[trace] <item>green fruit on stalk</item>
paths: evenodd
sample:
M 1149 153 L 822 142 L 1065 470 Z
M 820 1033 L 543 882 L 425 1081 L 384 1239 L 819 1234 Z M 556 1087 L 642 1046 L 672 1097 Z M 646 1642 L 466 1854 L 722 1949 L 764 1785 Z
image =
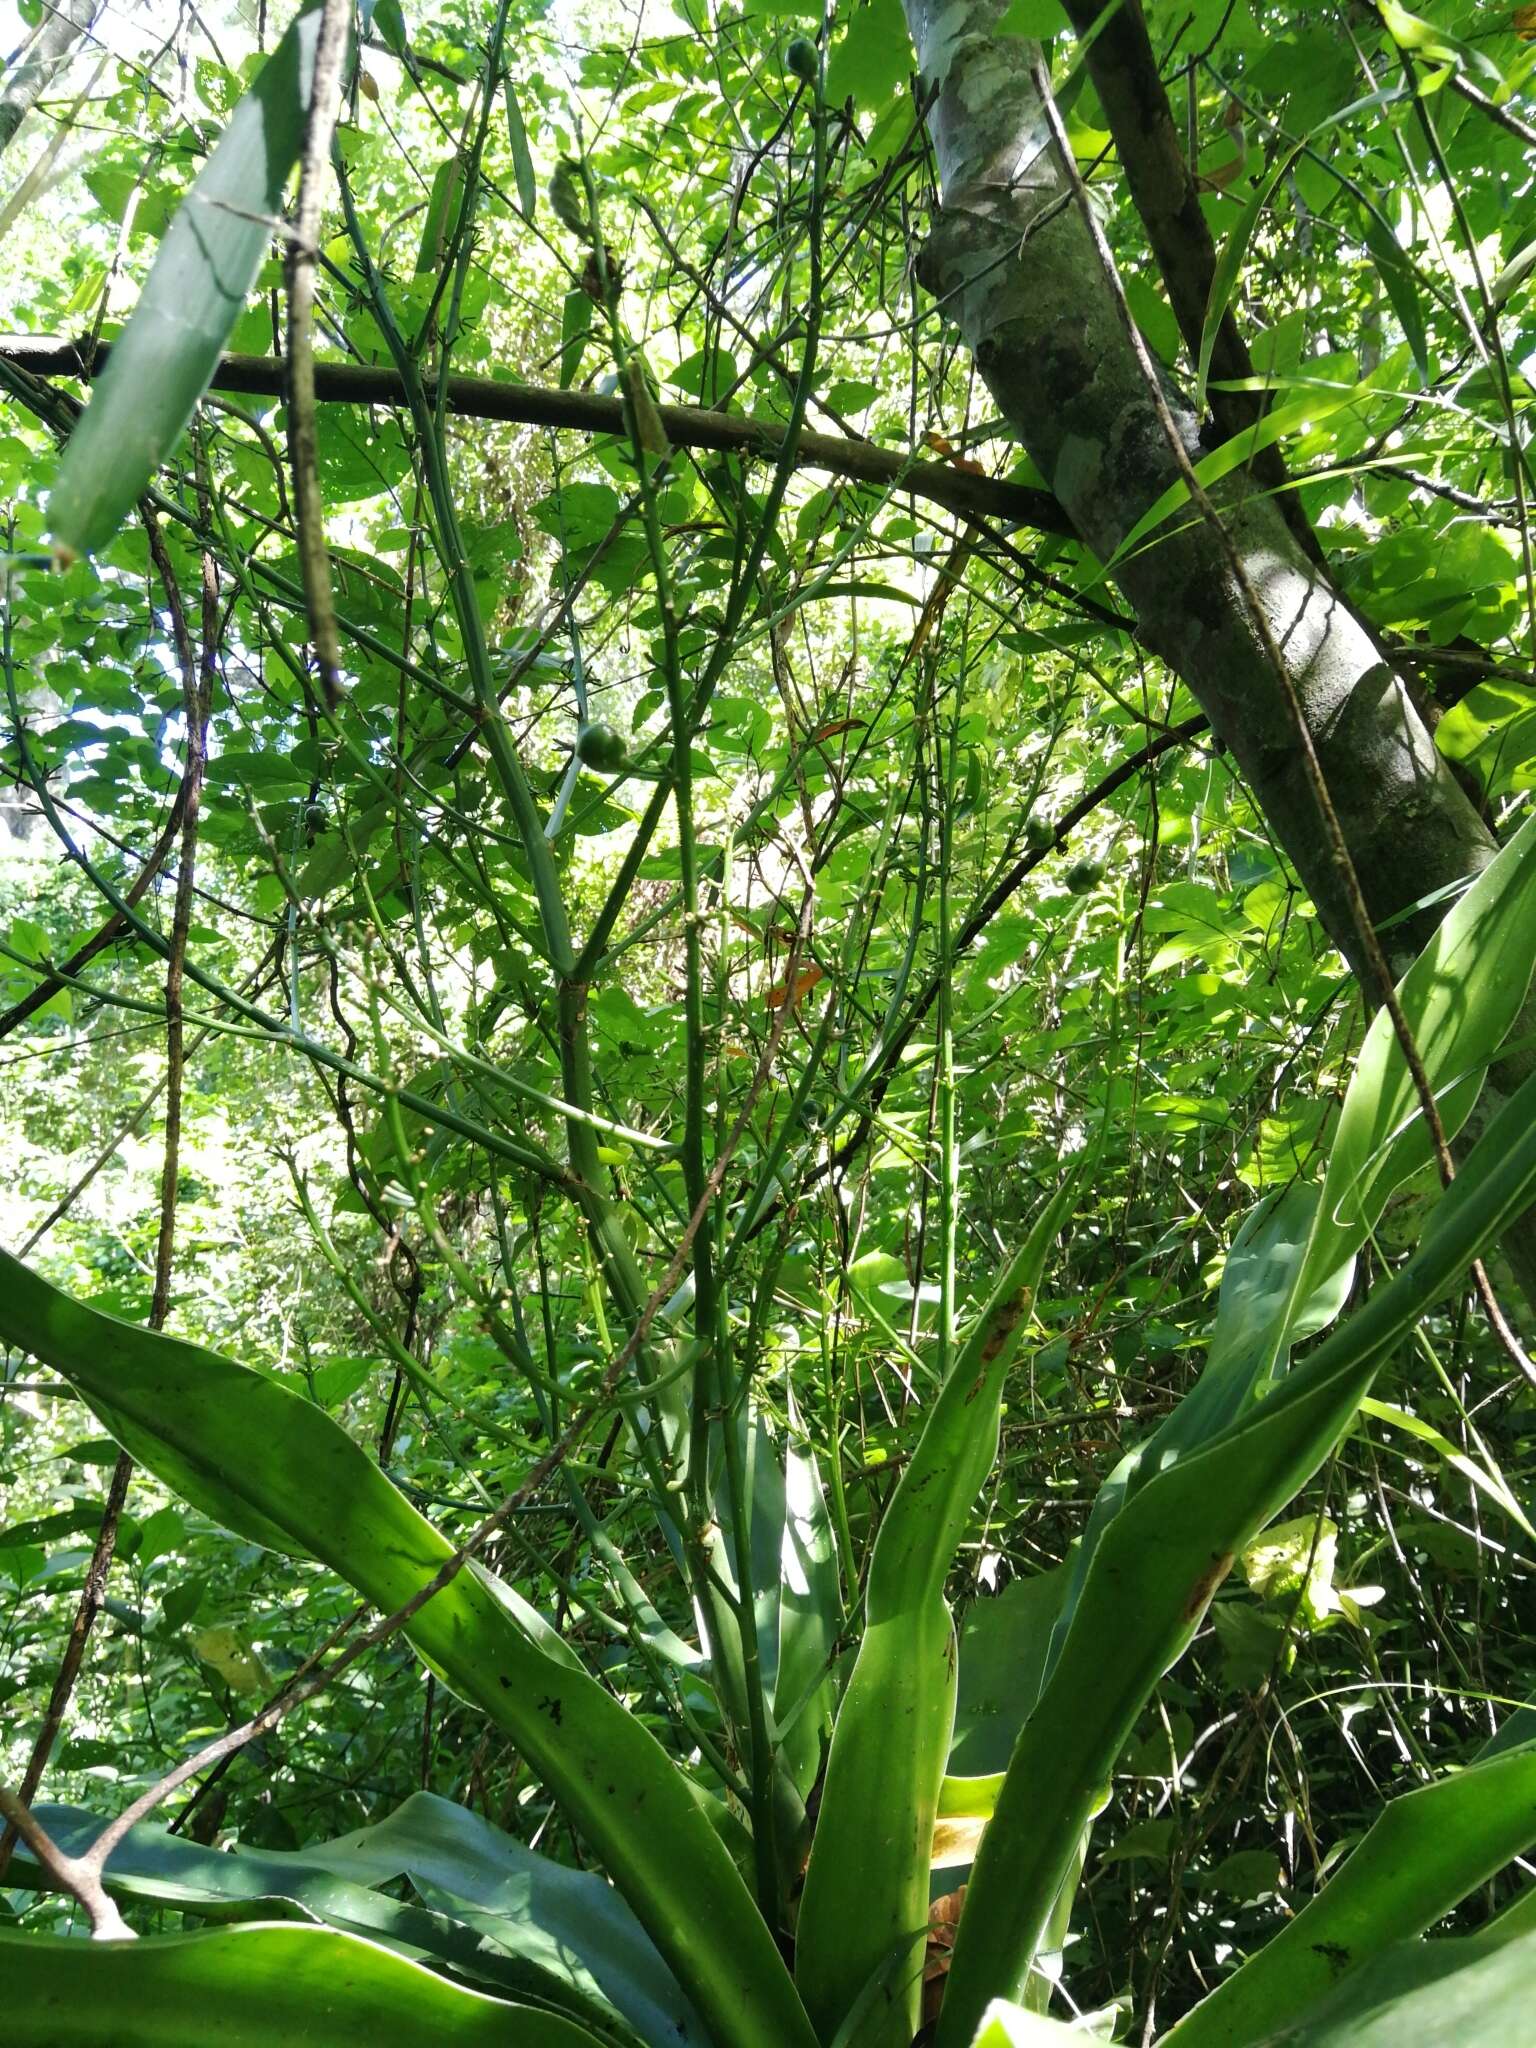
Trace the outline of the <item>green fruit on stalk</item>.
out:
M 785 55 L 786 68 L 804 82 L 812 85 L 816 83 L 818 72 L 818 59 L 815 46 L 806 36 L 795 36 L 788 45 Z
M 628 754 L 621 735 L 609 724 L 594 721 L 582 724 L 577 735 L 575 752 L 584 765 L 602 773 L 615 773 L 623 767 Z

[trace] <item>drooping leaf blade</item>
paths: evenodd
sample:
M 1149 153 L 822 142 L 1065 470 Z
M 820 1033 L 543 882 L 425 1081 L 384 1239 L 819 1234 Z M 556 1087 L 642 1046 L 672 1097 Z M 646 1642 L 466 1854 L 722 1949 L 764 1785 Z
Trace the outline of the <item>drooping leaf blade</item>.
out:
M 504 83 L 509 139 L 520 211 L 529 223 L 534 220 L 537 202 L 537 184 L 525 124 L 512 79 L 509 75 Z
M 720 2043 L 736 2048 L 811 2047 L 808 2022 L 767 1930 L 699 1795 L 646 1729 L 585 1672 L 562 1638 L 509 1587 L 471 1566 L 419 1610 L 407 1633 L 421 1653 L 516 1742 L 592 1845 Z M 0 1251 L 0 1336 L 59 1369 L 135 1457 L 205 1511 L 261 1542 L 327 1562 L 385 1612 L 403 1605 L 453 1554 L 448 1541 L 414 1509 L 331 1417 L 282 1385 L 208 1350 L 119 1321 L 72 1300 Z
M 1243 263 L 1255 231 L 1275 191 L 1303 145 L 1299 142 L 1280 152 L 1243 205 L 1220 250 L 1212 275 L 1200 341 L 1194 401 L 1197 411 L 1203 409 L 1212 356 L 1221 326 L 1236 293 Z
M 420 1792 L 383 1821 L 337 1841 L 315 1843 L 297 1851 L 208 1848 L 153 1823 L 140 1823 L 114 1851 L 104 1877 L 113 1896 L 168 1906 L 213 1920 L 272 1917 L 273 1902 L 288 1901 L 324 1923 L 448 1965 L 499 1994 L 561 2009 L 594 2031 L 672 2048 L 704 2039 L 683 1992 L 617 1893 L 596 1874 L 558 1866 L 452 1802 Z M 103 1827 L 102 1818 L 78 1808 L 44 1804 L 36 1816 L 65 1853 L 82 1854 Z M 443 1907 L 403 1904 L 380 1887 L 408 1877 L 419 1897 L 441 1893 Z M 18 1885 L 44 1882 L 24 1847 L 18 1845 L 9 1880 Z
M 1299 2013 L 1252 2048 L 1446 2048 L 1508 2048 L 1528 2037 L 1530 2015 L 1536 1996 L 1536 1934 L 1501 1943 L 1491 1929 L 1481 1935 L 1402 1944 L 1371 1960 L 1321 2003 Z
M 1388 1013 L 1381 1009 L 1370 1024 L 1345 1096 L 1321 1187 L 1297 1180 L 1263 1201 L 1244 1223 L 1230 1249 L 1205 1367 L 1197 1383 L 1150 1438 L 1130 1451 L 1100 1489 L 1077 1560 L 1057 1637 L 1059 1647 L 1098 1540 L 1147 1475 L 1230 1427 L 1282 1375 L 1294 1344 L 1330 1326 L 1348 1296 L 1356 1254 L 1396 1188 L 1433 1155 L 1411 1074 Z M 1531 818 L 1457 900 L 1398 986 L 1398 997 L 1449 1137 L 1459 1132 L 1476 1101 L 1487 1069 L 1520 1014 L 1536 959 L 1536 823 Z
M 233 2048 L 333 2048 L 341 2041 L 388 2040 L 394 2048 L 437 2048 L 449 2040 L 459 2048 L 596 2048 L 596 2036 L 562 2016 L 506 2002 L 457 1985 L 377 1944 L 324 1926 L 257 1924 L 105 1944 L 0 1930 L 0 1968 L 6 1986 L 6 2038 L 17 2048 L 206 2048 L 212 2038 Z
M 90 554 L 106 546 L 180 438 L 247 298 L 282 211 L 284 193 L 301 148 L 320 22 L 318 0 L 313 0 L 290 25 L 235 112 L 165 235 L 140 298 L 66 447 L 47 513 L 57 546 L 73 555 Z
M 570 1869 L 530 1849 L 476 1813 L 430 1793 L 416 1792 L 383 1821 L 303 1852 L 304 1859 L 362 1884 L 380 1886 L 405 1876 L 416 1891 L 549 1973 L 562 1974 L 584 1997 L 603 1999 L 647 2040 L 678 2048 L 705 2040 L 698 2017 L 631 1910 L 597 1874 Z

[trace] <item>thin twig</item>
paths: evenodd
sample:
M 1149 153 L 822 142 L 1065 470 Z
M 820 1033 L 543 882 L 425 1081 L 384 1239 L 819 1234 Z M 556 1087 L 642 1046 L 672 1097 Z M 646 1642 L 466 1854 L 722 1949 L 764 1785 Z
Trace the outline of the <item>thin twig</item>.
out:
M 169 1311 L 174 1258 L 185 1046 L 182 1007 L 184 967 L 193 906 L 198 826 L 219 626 L 218 579 L 212 556 L 205 550 L 202 560 L 201 651 L 195 652 L 180 593 L 152 509 L 145 507 L 145 524 L 165 589 L 182 683 L 186 754 L 180 797 L 181 847 L 165 986 L 167 1062 L 164 1086 L 166 1102 L 155 1269 L 149 1328 L 162 1329 Z M 71 1700 L 95 1619 L 103 1604 L 121 1518 L 134 1461 L 123 1450 L 115 1462 L 93 1551 L 45 1713 L 22 1780 L 20 1803 L 29 1806 L 38 1791 Z M 0 1839 L 0 1878 L 5 1874 L 19 1830 L 10 1815 Z M 206 520 L 208 489 L 206 462 L 198 456 L 199 491 Z
M 1453 69 L 1448 81 L 1453 91 L 1517 139 L 1528 149 L 1536 149 L 1536 130 L 1512 112 L 1509 108 L 1494 101 L 1478 89 L 1457 70 Z
M 302 153 L 296 214 L 287 250 L 286 273 L 288 304 L 288 442 L 294 482 L 295 530 L 309 625 L 324 701 L 333 711 L 341 698 L 340 650 L 319 481 L 313 325 L 319 225 L 332 136 L 337 118 L 353 0 L 323 0 Z
M 355 1614 L 316 1651 L 286 1690 L 244 1723 L 214 1739 L 141 1794 L 99 1834 L 83 1857 L 75 1860 L 78 1872 L 99 1879 L 110 1856 L 130 1830 L 183 1784 L 203 1770 L 222 1763 L 297 1708 L 326 1689 L 365 1654 L 397 1633 L 474 1559 L 508 1519 L 540 1489 L 610 1399 L 622 1375 L 639 1352 L 658 1314 L 669 1300 L 688 1261 L 695 1238 L 719 1192 L 728 1164 L 744 1135 L 757 1097 L 768 1078 L 794 1008 L 787 1001 L 777 1014 L 740 1111 L 720 1151 L 662 1279 L 650 1295 L 627 1340 L 608 1365 L 593 1399 L 575 1414 L 549 1449 L 536 1462 L 524 1480 L 479 1522 L 469 1536 L 413 1596 L 358 1637 L 324 1669 L 313 1668 L 329 1646 L 357 1620 Z M 812 898 L 808 895 L 802 909 L 796 945 L 790 956 L 791 972 L 798 958 L 801 935 L 807 930 Z

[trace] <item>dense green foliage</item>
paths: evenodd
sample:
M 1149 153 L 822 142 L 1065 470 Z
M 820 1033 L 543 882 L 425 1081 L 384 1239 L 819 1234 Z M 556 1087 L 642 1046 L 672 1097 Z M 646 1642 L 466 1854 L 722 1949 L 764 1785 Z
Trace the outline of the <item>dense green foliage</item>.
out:
M 922 91 L 898 0 L 568 7 L 380 0 L 353 26 L 316 250 L 317 461 L 329 565 L 302 524 L 302 402 L 217 360 L 283 354 L 298 263 L 269 230 L 300 153 L 321 10 L 113 23 L 85 110 L 83 48 L 8 151 L 6 327 L 124 342 L 71 437 L 85 385 L 0 346 L 7 581 L 0 623 L 0 1707 L 0 1787 L 23 1785 L 73 1627 L 95 1616 L 34 1801 L 48 1838 L 75 1857 L 138 1796 L 333 1654 L 344 1663 L 170 1793 L 111 1852 L 104 1881 L 139 1942 L 77 1949 L 91 1906 L 25 1841 L 0 1873 L 0 1964 L 22 2042 L 185 2041 L 399 2039 L 789 2048 L 1032 2043 L 1074 2013 L 1126 2041 L 1504 2041 L 1531 1996 L 1532 1386 L 1513 1246 L 1536 1186 L 1528 995 L 1536 943 L 1528 364 L 1536 358 L 1529 10 L 1200 1 L 1146 11 L 1218 250 L 1203 349 L 1186 348 L 1058 0 L 1011 0 L 994 32 L 1014 63 L 1037 46 L 1145 345 L 1204 394 L 1220 315 L 1234 313 L 1271 401 L 1259 439 L 1279 450 L 1332 582 L 1375 632 L 1500 847 L 1400 983 L 1399 1024 L 1363 996 L 1254 795 L 1011 438 L 916 266 L 936 202 Z M 87 1577 L 120 1449 L 135 1460 L 103 1593 Z M 1121 556 L 1195 516 L 1185 487 L 1137 518 Z M 1208 426 L 1200 480 L 1246 488 L 1240 456 Z M 21 185 L 58 127 L 64 173 L 44 201 Z M 1423 1109 L 1426 1079 L 1460 1168 L 1447 1190 Z M 393 379 L 348 400 L 336 365 Z

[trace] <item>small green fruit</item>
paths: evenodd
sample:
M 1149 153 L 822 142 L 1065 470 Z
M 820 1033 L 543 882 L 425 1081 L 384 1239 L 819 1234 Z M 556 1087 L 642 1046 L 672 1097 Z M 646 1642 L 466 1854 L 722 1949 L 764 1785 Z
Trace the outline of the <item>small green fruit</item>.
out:
M 1053 845 L 1055 838 L 1055 829 L 1050 819 L 1043 812 L 1031 811 L 1027 816 L 1024 827 L 1024 840 L 1027 849 L 1032 852 L 1044 852 Z
M 1104 863 L 1091 858 L 1084 858 L 1072 864 L 1065 876 L 1066 885 L 1074 894 L 1083 895 L 1091 893 L 1103 880 L 1105 873 Z
M 785 55 L 786 66 L 791 73 L 808 84 L 815 85 L 818 74 L 818 59 L 815 46 L 806 36 L 795 36 L 788 45 Z
M 588 722 L 579 727 L 576 742 L 576 754 L 584 765 L 602 773 L 615 773 L 624 766 L 627 752 L 623 739 L 612 726 L 601 722 Z

